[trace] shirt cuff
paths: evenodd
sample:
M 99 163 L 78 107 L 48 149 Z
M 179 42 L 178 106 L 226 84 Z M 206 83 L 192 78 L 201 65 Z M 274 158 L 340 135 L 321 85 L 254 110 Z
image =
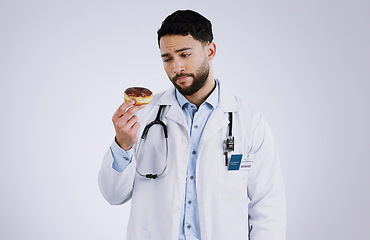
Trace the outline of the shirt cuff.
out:
M 118 172 L 123 172 L 130 163 L 133 155 L 133 148 L 129 149 L 131 150 L 126 151 L 119 146 L 116 142 L 115 140 L 114 140 L 110 148 L 114 161 L 113 160 L 112 168 Z

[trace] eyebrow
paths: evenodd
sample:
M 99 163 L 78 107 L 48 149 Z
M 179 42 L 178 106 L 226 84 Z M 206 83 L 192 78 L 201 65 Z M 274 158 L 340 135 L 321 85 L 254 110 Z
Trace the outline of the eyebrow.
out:
M 184 48 L 176 50 L 174 51 L 177 53 L 188 50 L 189 50 L 193 49 L 189 47 L 184 47 Z M 165 57 L 169 56 L 171 54 L 167 53 L 165 53 L 161 55 L 162 58 Z

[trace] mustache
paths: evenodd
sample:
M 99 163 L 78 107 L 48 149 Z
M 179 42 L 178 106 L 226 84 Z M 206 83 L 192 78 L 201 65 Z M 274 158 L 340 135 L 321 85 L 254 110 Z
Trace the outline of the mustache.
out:
M 194 79 L 194 74 L 190 73 L 186 74 L 187 73 L 180 73 L 182 74 L 178 74 L 173 77 L 172 80 L 174 82 L 179 78 L 187 76 L 193 77 Z

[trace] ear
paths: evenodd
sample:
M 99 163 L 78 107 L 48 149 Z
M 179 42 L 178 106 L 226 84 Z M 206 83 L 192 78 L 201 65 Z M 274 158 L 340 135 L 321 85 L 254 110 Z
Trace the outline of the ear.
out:
M 210 42 L 212 43 L 208 43 L 206 46 L 206 50 L 208 59 L 210 61 L 215 57 L 216 51 L 216 46 L 214 42 Z

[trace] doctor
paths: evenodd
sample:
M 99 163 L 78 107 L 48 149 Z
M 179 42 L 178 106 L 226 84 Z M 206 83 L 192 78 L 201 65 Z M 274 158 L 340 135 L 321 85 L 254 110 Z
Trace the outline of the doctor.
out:
M 133 106 L 133 102 L 124 102 L 113 115 L 112 119 L 116 133 L 115 139 L 104 157 L 99 176 L 99 187 L 106 200 L 113 205 L 119 205 L 131 200 L 131 209 L 127 233 L 127 240 L 173 240 L 177 239 L 228 240 L 281 240 L 285 239 L 285 193 L 277 149 L 271 132 L 263 116 L 241 100 L 230 93 L 223 87 L 221 81 L 216 80 L 213 73 L 212 61 L 216 53 L 216 46 L 213 42 L 211 22 L 197 12 L 188 10 L 175 12 L 167 17 L 158 31 L 158 43 L 165 70 L 174 87 L 162 93 L 155 95 L 152 103 L 145 107 Z M 167 149 L 162 127 L 156 124 L 150 129 L 145 140 L 138 138 L 147 124 L 156 118 L 160 105 L 164 105 L 163 112 L 159 116 L 168 128 L 168 144 Z M 164 173 L 155 179 L 142 177 L 139 173 L 159 174 Z M 233 149 L 226 149 L 226 140 L 233 137 L 233 143 L 228 142 Z M 140 153 L 136 152 L 141 140 Z

